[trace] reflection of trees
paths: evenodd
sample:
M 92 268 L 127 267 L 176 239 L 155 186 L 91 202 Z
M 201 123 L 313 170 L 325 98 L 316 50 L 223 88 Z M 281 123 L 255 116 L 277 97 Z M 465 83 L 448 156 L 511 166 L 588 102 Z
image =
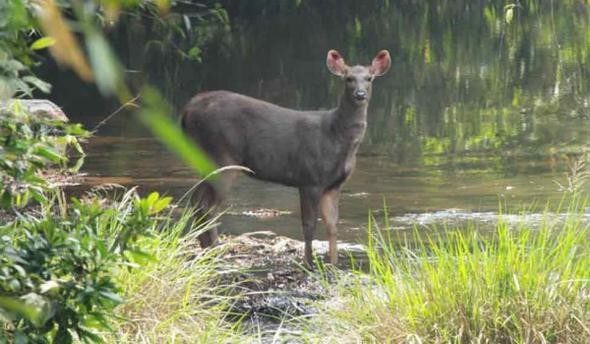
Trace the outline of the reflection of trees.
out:
M 400 30 L 392 30 L 394 43 L 399 47 L 398 74 L 395 80 L 388 79 L 389 84 L 377 99 L 392 98 L 385 108 L 378 106 L 377 111 L 384 121 L 394 121 L 395 135 L 401 135 L 402 140 L 394 139 L 394 149 L 402 150 L 414 145 L 419 146 L 424 153 L 455 153 L 506 149 L 539 153 L 566 142 L 581 144 L 587 143 L 586 135 L 576 134 L 577 126 L 569 118 L 585 118 L 587 111 L 587 98 L 585 90 L 588 86 L 587 69 L 588 50 L 587 7 L 577 1 L 549 2 L 522 1 L 511 24 L 506 23 L 502 4 L 487 4 L 464 1 L 443 1 L 437 6 L 421 3 L 408 12 L 401 8 L 382 14 L 384 22 L 396 23 Z M 372 136 L 387 142 L 387 134 L 382 132 L 388 125 L 370 126 Z
M 559 151 L 566 146 L 577 149 L 588 143 L 585 125 L 579 125 L 588 114 L 588 65 L 590 41 L 588 26 L 588 4 L 578 0 L 542 1 L 520 0 L 510 24 L 506 20 L 505 6 L 514 1 L 438 0 L 434 1 L 340 0 L 317 1 L 305 0 L 254 0 L 250 1 L 221 1 L 229 16 L 230 31 L 210 20 L 183 33 L 152 19 L 130 17 L 111 33 L 128 68 L 144 71 L 142 75 L 160 87 L 178 107 L 198 90 L 220 88 L 235 90 L 299 109 L 335 106 L 340 83 L 328 74 L 323 64 L 326 50 L 337 48 L 351 61 L 368 62 L 376 51 L 384 47 L 392 52 L 394 64 L 388 76 L 376 82 L 368 142 L 391 153 L 402 161 L 416 161 L 426 154 L 474 153 L 508 151 L 514 154 L 526 153 L 545 154 Z M 189 52 L 194 42 L 203 43 L 200 64 L 177 51 Z M 178 8 L 176 25 L 183 30 L 182 16 L 192 8 Z

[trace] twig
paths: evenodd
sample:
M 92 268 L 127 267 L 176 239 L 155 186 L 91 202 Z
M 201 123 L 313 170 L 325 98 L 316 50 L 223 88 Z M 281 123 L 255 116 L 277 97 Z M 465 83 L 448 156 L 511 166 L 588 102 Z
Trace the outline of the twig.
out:
M 215 170 L 200 180 L 195 184 L 187 191 L 182 196 L 177 203 L 179 204 L 188 196 L 201 184 L 205 181 L 218 174 L 225 171 L 230 170 L 237 170 L 244 171 L 253 174 L 255 173 L 250 169 L 246 167 L 239 165 L 228 165 L 223 167 L 222 167 Z
M 112 113 L 109 115 L 104 119 L 97 124 L 91 131 L 94 132 L 108 121 L 114 116 L 120 112 L 127 107 L 130 106 L 137 108 L 139 107 L 136 103 L 136 101 L 140 98 L 139 94 L 122 105 Z

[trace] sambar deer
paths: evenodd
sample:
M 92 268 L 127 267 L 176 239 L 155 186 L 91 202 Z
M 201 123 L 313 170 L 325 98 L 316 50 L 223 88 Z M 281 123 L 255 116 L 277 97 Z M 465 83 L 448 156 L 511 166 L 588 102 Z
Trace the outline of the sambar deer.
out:
M 319 213 L 327 227 L 330 263 L 336 264 L 338 259 L 337 244 L 338 198 L 341 187 L 351 174 L 356 162 L 356 153 L 367 127 L 367 109 L 371 95 L 372 83 L 375 77 L 384 75 L 389 69 L 391 62 L 389 51 L 383 49 L 374 58 L 370 66 L 348 66 L 339 52 L 331 49 L 327 55 L 327 68 L 344 81 L 344 91 L 336 108 L 324 111 L 299 111 L 286 108 L 243 95 L 226 91 L 214 91 L 200 93 L 193 97 L 184 108 L 182 120 L 183 130 L 193 138 L 218 166 L 237 165 L 245 166 L 253 172 L 252 177 L 259 179 L 299 188 L 302 225 L 305 244 L 304 259 L 309 266 L 312 262 L 312 243 Z M 206 182 L 198 187 L 193 197 L 200 210 L 208 211 L 219 204 L 237 172 L 224 172 L 216 183 Z M 217 242 L 217 230 L 213 229 L 199 236 L 200 244 L 205 247 Z

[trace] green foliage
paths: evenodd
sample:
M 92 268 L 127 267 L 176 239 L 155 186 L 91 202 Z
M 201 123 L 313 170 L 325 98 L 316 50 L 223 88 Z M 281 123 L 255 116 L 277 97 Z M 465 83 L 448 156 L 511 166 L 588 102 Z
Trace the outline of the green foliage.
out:
M 32 96 L 32 92 L 37 89 L 43 92 L 48 93 L 50 89 L 50 85 L 31 74 L 30 68 L 34 63 L 32 57 L 34 49 L 41 49 L 47 46 L 49 42 L 45 41 L 35 42 L 32 47 L 28 45 L 27 35 L 30 35 L 35 32 L 34 23 L 31 14 L 32 6 L 30 2 L 21 0 L 0 1 L 0 101 L 13 97 Z
M 37 40 L 31 44 L 31 49 L 33 50 L 37 50 L 44 49 L 48 47 L 52 46 L 55 44 L 56 40 L 52 37 L 46 36 L 48 37 L 43 37 Z
M 146 198 L 139 198 L 134 190 L 130 190 L 118 201 L 107 205 L 95 198 L 82 200 L 74 199 L 64 214 L 56 215 L 50 212 L 38 217 L 22 218 L 0 227 L 0 296 L 0 316 L 4 322 L 3 335 L 10 340 L 33 343 L 70 343 L 75 339 L 91 342 L 101 342 L 100 337 L 94 332 L 109 330 L 114 308 L 122 302 L 120 290 L 112 276 L 114 269 L 134 266 L 137 257 L 148 257 L 137 243 L 138 239 L 151 233 L 157 224 L 157 217 L 170 202 L 170 198 L 153 193 Z M 34 308 L 33 313 L 21 311 L 22 305 Z M 2 300 L 17 301 L 16 306 L 10 307 Z
M 43 202 L 47 191 L 52 186 L 37 174 L 53 165 L 65 167 L 67 162 L 66 149 L 71 146 L 80 154 L 84 154 L 79 141 L 88 137 L 89 133 L 78 124 L 71 124 L 57 120 L 53 120 L 30 114 L 21 109 L 17 101 L 11 108 L 2 112 L 0 118 L 0 208 L 23 207 L 33 198 L 38 202 Z
M 37 216 L 18 214 L 15 220 L 0 227 L 0 319 L 2 323 L 0 342 L 33 343 L 70 343 L 74 341 L 102 342 L 100 334 L 109 330 L 114 308 L 122 302 L 119 285 L 112 275 L 151 260 L 151 256 L 138 241 L 152 233 L 157 224 L 157 216 L 171 203 L 171 198 L 154 193 L 145 198 L 139 198 L 132 189 L 119 201 L 107 204 L 96 198 L 82 200 L 74 198 L 68 206 L 59 190 L 51 201 L 47 197 L 51 185 L 37 174 L 53 165 L 67 167 L 66 147 L 71 146 L 83 155 L 79 140 L 89 135 L 81 126 L 36 117 L 20 110 L 17 102 L 0 119 L 0 205 L 5 208 L 24 207 L 32 197 L 42 204 L 43 213 Z M 151 1 L 64 1 L 40 3 L 35 10 L 45 14 L 38 17 L 46 36 L 31 43 L 23 37 L 27 33 L 37 35 L 28 2 L 18 0 L 0 5 L 0 99 L 31 94 L 34 87 L 48 91 L 48 85 L 29 74 L 34 50 L 49 48 L 58 61 L 70 67 L 84 80 L 94 80 L 103 94 L 114 94 L 124 101 L 131 94 L 121 78 L 122 70 L 96 19 L 104 15 L 108 22 L 117 18 L 121 7 L 155 9 Z M 172 123 L 162 115 L 166 105 L 155 92 L 146 92 L 146 102 L 141 117 L 164 142 L 174 149 L 195 168 L 208 174 L 214 167 L 200 151 L 190 151 L 192 145 Z M 76 22 L 84 35 L 88 56 L 83 55 L 69 25 Z M 227 21 L 227 14 L 218 4 L 207 13 L 221 21 Z M 188 57 L 195 60 L 201 59 L 199 47 L 193 44 Z M 159 14 L 167 9 L 167 1 L 156 2 Z M 184 256 L 176 256 L 180 273 L 184 271 Z M 208 279 L 214 271 L 208 264 L 203 264 L 207 273 Z M 189 278 L 187 287 L 191 288 L 193 279 Z M 185 23 L 192 23 L 185 16 Z M 194 301 L 201 294 L 194 294 Z
M 163 16 L 161 9 L 153 3 L 145 2 L 140 5 L 140 10 L 121 13 L 119 23 L 105 34 L 116 52 L 132 50 L 130 58 L 122 57 L 128 69 L 140 70 L 147 77 L 142 79 L 155 86 L 163 95 L 166 100 L 175 106 L 186 100 L 186 96 L 178 92 L 179 82 L 187 76 L 186 71 L 191 66 L 199 66 L 207 52 L 209 47 L 218 44 L 224 46 L 229 45 L 227 38 L 230 31 L 229 16 L 226 10 L 219 3 L 205 2 L 186 2 L 172 1 L 169 9 Z M 194 76 L 200 77 L 203 73 L 198 73 Z M 198 88 L 194 83 L 192 87 Z

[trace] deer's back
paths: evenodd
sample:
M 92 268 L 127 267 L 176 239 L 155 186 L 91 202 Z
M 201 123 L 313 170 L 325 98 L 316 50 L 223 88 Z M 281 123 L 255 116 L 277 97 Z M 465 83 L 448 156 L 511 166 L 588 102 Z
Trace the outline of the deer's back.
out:
M 226 91 L 214 91 L 197 94 L 184 108 L 183 127 L 219 165 L 238 164 L 253 169 L 255 178 L 276 182 L 291 186 L 315 185 L 325 183 L 326 175 L 335 169 L 338 162 L 338 147 L 326 143 L 327 138 L 325 124 L 328 111 L 298 111 L 285 108 L 257 99 Z

